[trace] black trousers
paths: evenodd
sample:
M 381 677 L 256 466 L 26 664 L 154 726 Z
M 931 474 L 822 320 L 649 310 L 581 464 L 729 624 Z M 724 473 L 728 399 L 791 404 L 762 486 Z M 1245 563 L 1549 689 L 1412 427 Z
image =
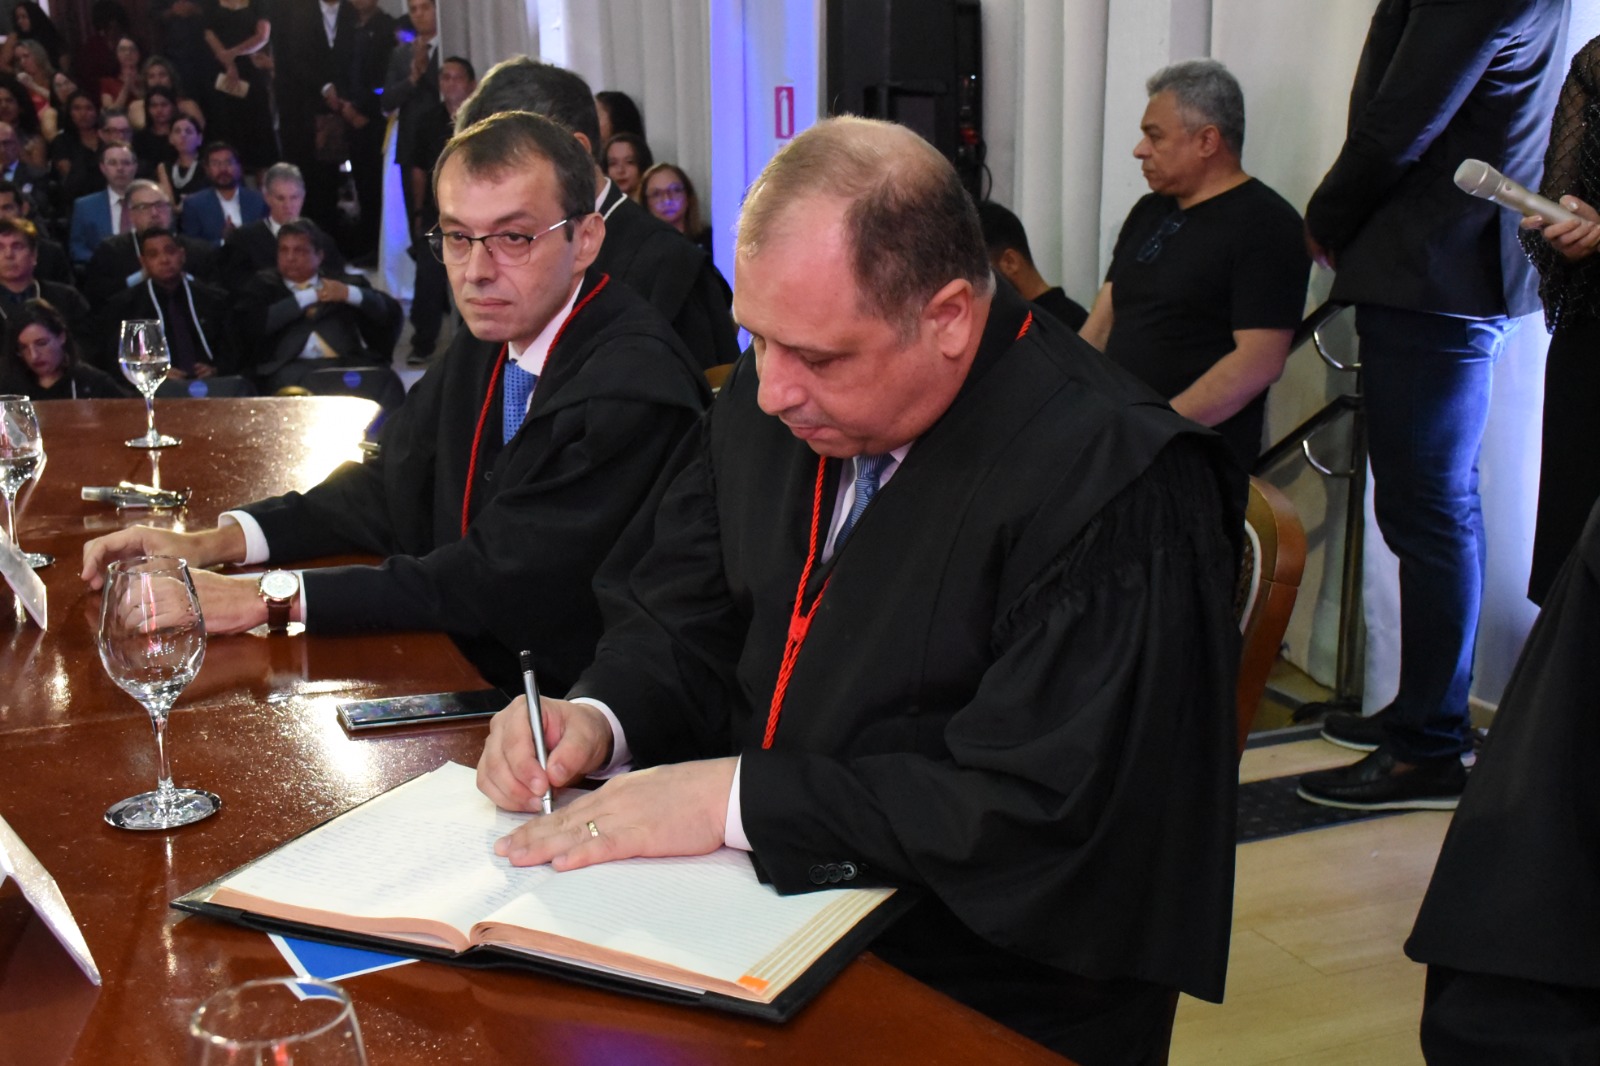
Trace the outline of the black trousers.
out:
M 1600 990 L 1548 984 L 1531 980 L 1467 972 L 1434 965 L 1428 969 L 1421 1026 L 1421 1041 L 1425 1059 L 1432 1066 L 1591 1066 L 1600 1062 Z

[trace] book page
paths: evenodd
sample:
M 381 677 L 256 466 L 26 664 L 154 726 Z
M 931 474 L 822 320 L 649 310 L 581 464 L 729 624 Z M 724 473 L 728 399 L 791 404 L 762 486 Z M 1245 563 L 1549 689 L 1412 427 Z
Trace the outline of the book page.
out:
M 294 907 L 370 919 L 415 919 L 444 923 L 457 931 L 462 947 L 472 924 L 497 908 L 554 876 L 548 867 L 515 868 L 493 853 L 494 842 L 531 816 L 500 811 L 476 789 L 473 769 L 449 762 L 292 841 L 228 878 L 220 887 Z M 387 920 L 382 928 L 391 932 L 402 927 Z

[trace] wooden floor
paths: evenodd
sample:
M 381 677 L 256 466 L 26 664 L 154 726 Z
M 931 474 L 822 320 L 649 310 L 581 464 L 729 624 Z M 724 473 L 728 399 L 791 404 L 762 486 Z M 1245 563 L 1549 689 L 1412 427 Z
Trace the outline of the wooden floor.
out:
M 1417 1034 L 1425 968 L 1406 960 L 1401 950 L 1425 890 L 1450 816 L 1444 812 L 1413 812 L 1241 845 L 1237 850 L 1234 922 L 1226 1001 L 1221 1006 L 1182 998 L 1170 1053 L 1172 1066 L 1278 1064 L 1305 1066 L 1381 1066 L 1422 1063 Z M 1247 751 L 1241 766 L 1241 781 L 1257 780 L 1347 763 L 1360 756 L 1315 739 Z

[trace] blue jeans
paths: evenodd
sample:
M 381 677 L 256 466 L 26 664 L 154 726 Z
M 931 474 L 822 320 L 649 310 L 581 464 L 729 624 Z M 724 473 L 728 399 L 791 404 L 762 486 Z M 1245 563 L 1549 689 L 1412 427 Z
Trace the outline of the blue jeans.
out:
M 1489 407 L 1493 368 L 1515 319 L 1474 320 L 1367 305 L 1357 307 L 1356 327 L 1359 338 L 1377 524 L 1400 563 L 1401 661 L 1398 694 L 1383 714 L 1388 743 L 1397 758 L 1407 762 L 1460 754 L 1470 749 L 1468 698 L 1485 563 L 1484 529 L 1478 487 L 1478 458 Z

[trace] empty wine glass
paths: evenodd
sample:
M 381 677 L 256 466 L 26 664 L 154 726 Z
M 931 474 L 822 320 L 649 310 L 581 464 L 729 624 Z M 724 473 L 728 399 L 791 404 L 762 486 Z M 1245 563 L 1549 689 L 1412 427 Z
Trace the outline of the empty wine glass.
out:
M 197 674 L 204 656 L 206 635 L 198 599 L 185 560 L 170 557 L 148 556 L 116 561 L 107 570 L 98 642 L 101 659 L 110 678 L 147 708 L 154 728 L 159 767 L 158 789 L 117 802 L 105 813 L 106 821 L 119 828 L 157 830 L 187 825 L 215 813 L 222 803 L 215 794 L 202 790 L 173 787 L 164 737 L 169 713 L 178 696 Z
M 171 364 L 162 324 L 159 320 L 123 320 L 121 327 L 119 361 L 123 374 L 145 398 L 147 407 L 147 431 L 144 436 L 125 441 L 126 446 L 138 448 L 158 448 L 178 445 L 182 442 L 177 438 L 157 432 L 154 425 L 153 402 L 155 393 L 166 376 Z
M 367 1066 L 361 1031 L 348 995 L 337 986 L 317 979 L 284 977 L 249 981 L 215 994 L 194 1011 L 188 1028 L 194 1066 L 328 1066 Z
M 43 462 L 42 439 L 33 405 L 27 397 L 19 395 L 0 395 L 0 491 L 5 497 L 7 513 L 7 533 L 12 543 L 21 550 L 17 540 L 15 518 L 15 499 L 22 486 L 35 476 Z M 22 552 L 30 566 L 36 569 L 54 563 L 54 557 L 43 553 Z

